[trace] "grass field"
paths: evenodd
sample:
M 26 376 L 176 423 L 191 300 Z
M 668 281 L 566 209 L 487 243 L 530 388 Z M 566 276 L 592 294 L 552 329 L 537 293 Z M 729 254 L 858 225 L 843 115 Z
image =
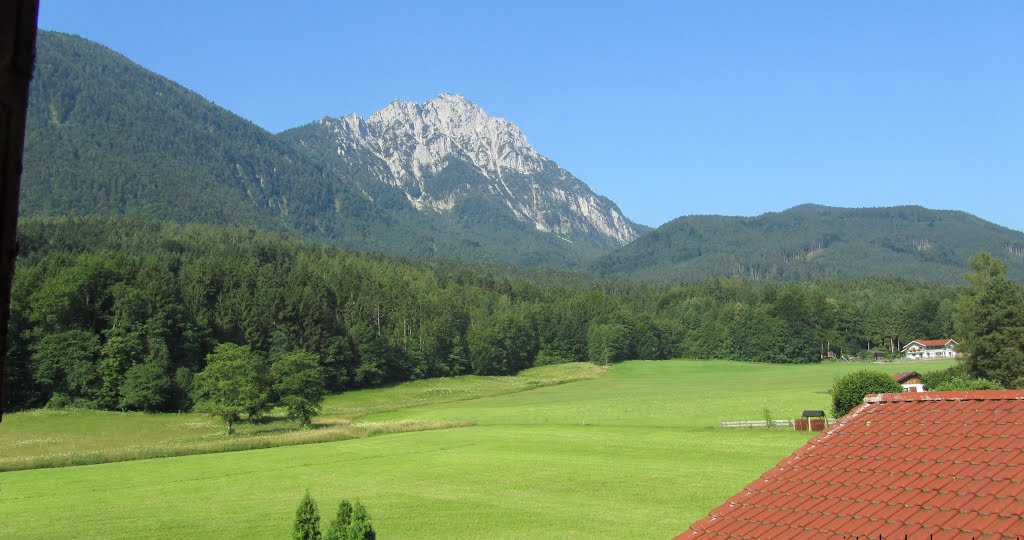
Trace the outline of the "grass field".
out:
M 685 361 L 619 363 L 599 378 L 476 399 L 450 401 L 443 391 L 400 387 L 333 397 L 327 409 L 336 415 L 372 413 L 360 422 L 437 421 L 473 422 L 473 427 L 409 433 L 318 444 L 60 468 L 0 473 L 0 536 L 14 538 L 88 537 L 105 538 L 287 538 L 297 503 L 306 489 L 321 503 L 321 514 L 331 514 L 340 498 L 359 498 L 368 506 L 381 538 L 670 538 L 805 442 L 808 436 L 783 429 L 724 430 L 717 427 L 721 420 L 763 419 L 766 406 L 775 418 L 789 418 L 808 408 L 827 409 L 827 390 L 835 376 L 865 366 L 844 364 L 797 366 Z M 949 362 L 873 365 L 888 372 L 942 368 Z M 387 410 L 392 398 L 399 408 Z
M 68 410 L 42 409 L 6 415 L 0 427 L 0 471 L 99 463 L 271 447 L 359 438 L 381 434 L 458 427 L 465 423 L 415 420 L 352 423 L 353 419 L 375 412 L 504 394 L 600 376 L 606 369 L 587 363 L 574 363 L 529 369 L 510 377 L 489 377 L 471 376 L 417 381 L 393 387 L 352 392 L 328 397 L 324 402 L 322 414 L 316 418 L 317 430 L 304 430 L 280 417 L 271 416 L 256 424 L 240 423 L 236 436 L 227 436 L 224 422 L 204 414 L 153 414 L 72 409 Z

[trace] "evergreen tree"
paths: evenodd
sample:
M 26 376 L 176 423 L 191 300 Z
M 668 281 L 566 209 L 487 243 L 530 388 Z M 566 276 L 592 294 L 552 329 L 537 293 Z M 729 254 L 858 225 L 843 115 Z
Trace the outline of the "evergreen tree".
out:
M 293 530 L 293 540 L 318 540 L 321 538 L 320 527 L 320 518 L 316 503 L 307 490 L 297 510 Z
M 323 540 L 348 540 L 348 529 L 352 521 L 353 507 L 351 503 L 347 500 L 341 500 L 335 517 L 330 524 L 328 529 Z
M 363 505 L 357 500 L 353 507 L 351 521 L 347 528 L 347 540 L 376 540 L 376 534 L 369 517 L 368 513 Z
M 1007 279 L 1005 265 L 988 253 L 980 253 L 969 260 L 974 273 L 966 275 L 969 284 L 958 301 L 954 317 L 956 334 L 960 339 L 960 351 L 966 354 L 966 364 L 972 377 L 996 381 L 1006 387 L 1020 387 L 1024 381 L 1024 289 Z

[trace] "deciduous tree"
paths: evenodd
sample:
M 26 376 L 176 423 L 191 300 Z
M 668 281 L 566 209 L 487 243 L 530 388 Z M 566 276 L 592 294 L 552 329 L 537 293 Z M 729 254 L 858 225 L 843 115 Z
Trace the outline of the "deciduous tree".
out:
M 278 403 L 287 409 L 289 418 L 297 421 L 304 427 L 311 426 L 311 417 L 319 413 L 321 403 L 326 393 L 323 371 L 316 355 L 302 350 L 283 353 L 271 366 L 271 376 L 274 382 L 273 389 L 278 396 Z
M 265 411 L 268 407 L 268 398 L 269 394 L 263 370 L 262 358 L 248 347 L 229 343 L 217 345 L 214 351 L 208 355 L 206 368 L 194 377 L 193 390 L 196 403 L 195 409 L 221 417 L 227 423 L 229 435 L 234 433 L 234 425 L 244 413 L 252 416 L 254 412 Z

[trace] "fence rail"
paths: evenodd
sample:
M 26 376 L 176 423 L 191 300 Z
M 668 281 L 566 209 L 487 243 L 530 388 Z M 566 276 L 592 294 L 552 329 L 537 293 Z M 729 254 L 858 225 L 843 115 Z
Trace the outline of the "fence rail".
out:
M 791 420 L 779 419 L 781 420 L 771 420 L 769 426 L 769 421 L 765 420 L 753 420 L 731 421 L 721 421 L 721 428 L 736 428 L 773 427 L 793 427 L 793 421 Z

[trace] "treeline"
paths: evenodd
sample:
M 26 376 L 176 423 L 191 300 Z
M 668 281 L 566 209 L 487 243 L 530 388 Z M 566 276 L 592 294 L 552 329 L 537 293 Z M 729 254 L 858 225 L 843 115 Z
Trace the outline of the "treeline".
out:
M 145 221 L 83 218 L 23 220 L 20 235 L 21 250 L 13 292 L 5 395 L 11 408 L 66 405 L 113 409 L 186 410 L 194 406 L 194 376 L 204 370 L 209 356 L 220 343 L 244 345 L 267 363 L 290 352 L 310 353 L 318 360 L 328 391 L 378 386 L 419 378 L 465 374 L 508 375 L 530 366 L 571 361 L 615 362 L 626 359 L 715 358 L 775 362 L 815 362 L 829 349 L 846 355 L 870 346 L 949 336 L 955 288 L 896 279 L 873 279 L 767 284 L 732 278 L 674 285 L 597 279 L 583 274 L 466 263 L 418 261 L 347 252 L 271 233 L 246 229 Z

